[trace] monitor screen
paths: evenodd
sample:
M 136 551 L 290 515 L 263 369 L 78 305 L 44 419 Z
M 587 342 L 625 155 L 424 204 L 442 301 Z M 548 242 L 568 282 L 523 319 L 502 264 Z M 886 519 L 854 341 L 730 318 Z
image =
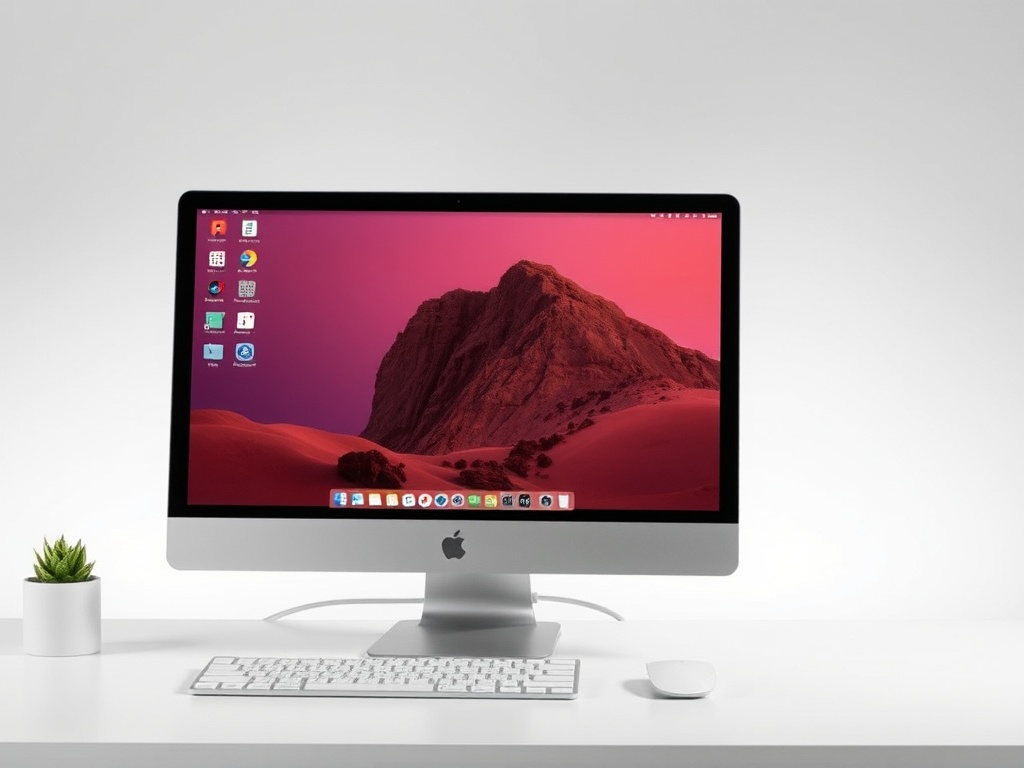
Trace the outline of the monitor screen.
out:
M 397 209 L 353 199 L 352 209 L 286 207 L 208 207 L 191 210 L 192 241 L 185 312 L 188 348 L 188 429 L 182 488 L 187 514 L 387 518 L 622 520 L 735 519 L 735 508 L 722 492 L 723 210 L 682 198 L 649 202 L 626 198 L 629 205 L 597 199 L 596 210 L 554 210 L 547 199 L 527 210 Z

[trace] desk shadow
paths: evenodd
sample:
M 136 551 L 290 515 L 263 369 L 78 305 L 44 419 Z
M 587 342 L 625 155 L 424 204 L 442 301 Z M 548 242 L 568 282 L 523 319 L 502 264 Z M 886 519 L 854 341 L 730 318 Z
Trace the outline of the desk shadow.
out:
M 179 639 L 180 640 L 154 641 L 150 640 L 140 641 L 126 641 L 102 642 L 100 654 L 117 654 L 148 653 L 159 651 L 185 648 L 194 645 L 199 645 L 199 642 L 191 642 Z
M 642 678 L 625 680 L 622 684 L 623 688 L 633 695 L 652 700 L 661 700 L 666 698 L 656 692 L 649 680 Z
M 350 627 L 339 627 L 338 622 L 324 621 L 290 621 L 286 619 L 266 623 L 273 626 L 275 634 L 266 636 L 276 639 L 294 637 L 301 638 L 307 645 L 312 636 L 322 641 L 325 637 L 332 643 L 339 645 L 339 651 L 333 653 L 334 656 L 349 657 L 364 655 L 365 650 L 378 640 L 385 630 L 368 631 L 354 630 Z M 331 655 L 311 651 L 300 655 L 314 656 L 319 655 Z M 340 651 L 341 648 L 357 650 Z M 286 656 L 289 652 L 276 654 Z

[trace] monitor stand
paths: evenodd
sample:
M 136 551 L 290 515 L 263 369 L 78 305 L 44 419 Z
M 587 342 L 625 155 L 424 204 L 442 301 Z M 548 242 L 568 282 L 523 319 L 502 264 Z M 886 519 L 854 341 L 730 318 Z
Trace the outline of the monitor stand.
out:
M 556 622 L 536 622 L 529 574 L 449 574 L 427 573 L 422 619 L 400 621 L 367 650 L 370 656 L 418 656 L 543 658 L 552 655 L 561 627 Z

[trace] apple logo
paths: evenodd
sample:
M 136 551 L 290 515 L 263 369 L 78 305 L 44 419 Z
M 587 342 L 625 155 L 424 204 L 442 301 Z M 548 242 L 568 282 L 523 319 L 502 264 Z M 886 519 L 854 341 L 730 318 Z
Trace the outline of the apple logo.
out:
M 466 554 L 463 545 L 464 538 L 459 536 L 460 532 L 458 529 L 451 537 L 444 538 L 442 542 L 442 549 L 443 553 L 447 559 L 460 559 Z

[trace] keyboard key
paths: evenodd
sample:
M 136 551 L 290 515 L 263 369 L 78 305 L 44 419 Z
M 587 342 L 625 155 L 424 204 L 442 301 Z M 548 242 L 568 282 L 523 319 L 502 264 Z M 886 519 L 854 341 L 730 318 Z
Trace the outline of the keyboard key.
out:
M 405 693 L 434 692 L 435 687 L 431 685 L 390 683 L 380 684 L 366 684 L 342 682 L 332 683 L 307 683 L 303 689 L 307 691 L 327 691 L 377 693 Z
M 203 675 L 199 679 L 204 682 L 210 682 L 231 683 L 249 679 L 247 675 L 239 673 L 234 675 Z

